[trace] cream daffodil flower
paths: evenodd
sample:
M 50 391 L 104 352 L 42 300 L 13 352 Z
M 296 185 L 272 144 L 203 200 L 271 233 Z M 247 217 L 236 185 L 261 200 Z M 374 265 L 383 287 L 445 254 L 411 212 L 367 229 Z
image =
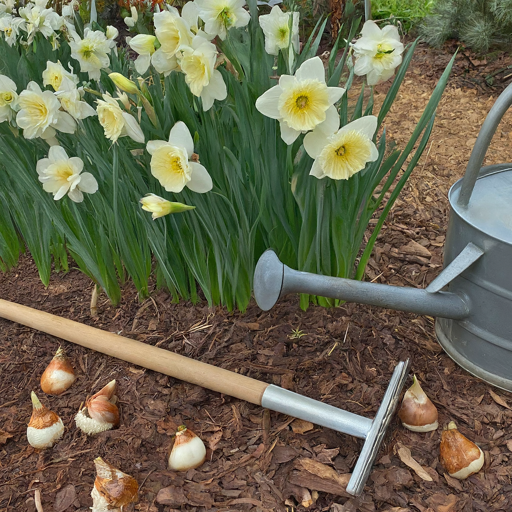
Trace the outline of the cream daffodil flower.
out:
M 256 100 L 256 109 L 264 115 L 280 122 L 281 138 L 289 145 L 293 143 L 300 134 L 314 129 L 325 122 L 331 123 L 338 115 L 334 104 L 344 95 L 345 89 L 338 87 L 328 87 L 325 81 L 325 71 L 323 63 L 318 56 L 305 61 L 296 72 L 295 76 L 281 75 L 278 85 L 274 86 Z
M 51 8 L 45 8 L 46 2 L 36 2 L 36 4 L 28 2 L 24 7 L 20 7 L 18 11 L 19 15 L 25 22 L 25 29 L 28 35 L 27 43 L 31 44 L 36 33 L 40 32 L 46 39 L 53 35 L 56 30 L 60 29 L 63 24 L 63 19 Z
M 135 6 L 131 6 L 130 9 L 131 13 L 131 17 L 125 17 L 124 20 L 125 24 L 130 28 L 134 27 L 138 20 L 138 14 L 137 10 Z
M 64 77 L 60 85 L 59 90 L 54 93 L 60 101 L 62 108 L 72 116 L 76 120 L 85 118 L 96 115 L 96 110 L 86 102 L 81 100 L 84 93 L 82 88 L 77 89 L 75 82 L 67 77 Z
M 9 15 L 0 16 L 0 33 L 3 33 L 6 43 L 12 47 L 16 43 L 17 39 L 20 29 L 25 31 L 26 23 L 22 18 L 17 18 L 9 14 Z
M 10 122 L 13 118 L 16 112 L 18 95 L 17 94 L 17 87 L 14 81 L 4 75 L 0 75 L 0 123 L 7 121 Z
M 43 85 L 51 85 L 55 91 L 58 91 L 60 87 L 64 77 L 65 77 L 72 81 L 76 85 L 78 82 L 78 77 L 73 74 L 65 69 L 59 61 L 56 63 L 48 60 L 46 69 L 42 72 Z
M 74 34 L 74 39 L 69 43 L 71 50 L 71 56 L 78 61 L 82 72 L 88 72 L 90 80 L 99 80 L 101 75 L 100 70 L 103 68 L 107 68 L 110 64 L 109 54 L 112 46 L 112 41 L 108 40 L 103 32 L 99 31 L 92 31 L 87 27 L 82 40 L 78 35 Z
M 151 35 L 139 34 L 131 39 L 128 44 L 138 55 L 138 56 L 134 63 L 136 69 L 139 74 L 142 75 L 147 71 L 151 63 L 151 57 L 155 51 L 155 44 L 156 37 Z
M 245 0 L 195 0 L 195 4 L 199 7 L 199 17 L 204 21 L 205 25 L 204 29 L 206 33 L 214 36 L 218 36 L 223 40 L 226 38 L 228 30 L 233 27 L 237 28 L 246 26 L 250 20 L 250 14 L 244 8 Z
M 142 209 L 152 213 L 152 219 L 155 220 L 168 214 L 179 213 L 196 208 L 193 206 L 189 206 L 182 203 L 169 201 L 155 194 L 149 193 L 143 198 L 139 200 L 142 205 Z
M 319 128 L 307 134 L 304 139 L 304 147 L 309 156 L 315 160 L 309 174 L 319 179 L 327 177 L 336 180 L 345 180 L 365 168 L 367 162 L 372 162 L 378 159 L 378 150 L 372 140 L 377 128 L 377 116 L 365 116 L 349 123 L 329 136 Z
M 20 109 L 17 114 L 16 121 L 17 125 L 24 130 L 23 134 L 25 138 L 30 139 L 41 137 L 45 139 L 53 139 L 57 130 L 66 133 L 74 133 L 76 129 L 76 123 L 72 116 L 66 112 L 60 110 L 61 104 L 55 95 L 50 91 L 42 91 L 39 85 L 34 82 L 31 82 L 27 85 L 27 89 L 21 92 L 18 99 Z
M 152 174 L 168 192 L 180 193 L 185 186 L 196 193 L 205 193 L 211 190 L 213 186 L 212 180 L 208 172 L 194 157 L 193 139 L 185 123 L 178 121 L 171 130 L 168 142 L 164 141 L 148 141 L 147 150 L 152 156 L 150 165 Z
M 201 97 L 204 111 L 210 110 L 215 100 L 224 100 L 227 96 L 227 89 L 221 74 L 215 67 L 218 52 L 216 46 L 201 36 L 199 35 L 194 37 L 191 47 L 186 47 L 182 49 L 180 63 L 181 69 L 185 76 L 185 81 L 189 86 L 192 93 L 197 97 Z
M 78 203 L 83 201 L 84 198 L 83 193 L 95 193 L 98 189 L 98 184 L 93 175 L 87 172 L 82 173 L 84 163 L 80 158 L 76 157 L 69 158 L 65 150 L 60 146 L 56 145 L 51 147 L 49 151 L 48 158 L 43 158 L 37 162 L 36 170 L 39 176 L 39 180 L 43 185 L 44 191 L 54 194 L 54 200 L 59 200 L 67 194 L 71 200 Z
M 129 113 L 122 110 L 117 100 L 107 93 L 102 95 L 103 100 L 97 100 L 97 111 L 98 119 L 104 130 L 105 136 L 113 142 L 117 141 L 119 137 L 125 136 L 129 136 L 137 142 L 144 143 L 145 139 L 144 134 L 141 129 L 134 116 Z
M 265 35 L 265 49 L 268 54 L 273 55 L 278 55 L 279 50 L 283 50 L 289 47 L 291 42 L 296 54 L 299 52 L 299 12 L 282 12 L 279 6 L 275 5 L 269 14 L 259 16 L 259 23 Z M 291 31 L 290 30 L 290 16 L 292 18 Z
M 401 64 L 404 46 L 400 41 L 398 30 L 395 26 L 390 25 L 386 26 L 381 30 L 374 21 L 369 20 L 364 23 L 361 34 L 362 36 L 358 41 L 352 45 L 354 52 L 355 59 L 354 70 L 355 74 L 359 76 L 367 75 L 367 81 L 369 85 L 374 85 L 387 80 L 394 75 L 395 68 Z

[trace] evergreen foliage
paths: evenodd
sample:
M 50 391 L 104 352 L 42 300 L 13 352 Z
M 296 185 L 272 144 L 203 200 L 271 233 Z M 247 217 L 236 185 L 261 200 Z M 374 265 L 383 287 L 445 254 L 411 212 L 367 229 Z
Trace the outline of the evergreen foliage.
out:
M 430 15 L 426 17 L 420 27 L 420 31 L 424 39 L 433 46 L 440 46 L 448 39 L 452 38 L 457 39 L 470 48 L 479 53 L 487 53 L 491 48 L 509 46 L 512 42 L 512 0 L 436 0 Z

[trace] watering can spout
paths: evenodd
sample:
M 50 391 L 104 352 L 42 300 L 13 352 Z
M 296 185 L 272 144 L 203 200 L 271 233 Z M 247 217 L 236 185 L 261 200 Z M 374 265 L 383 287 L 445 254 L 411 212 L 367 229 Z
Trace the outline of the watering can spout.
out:
M 422 289 L 400 287 L 326 276 L 292 270 L 281 262 L 273 250 L 267 250 L 261 257 L 257 264 L 254 276 L 254 291 L 256 302 L 261 309 L 266 311 L 272 308 L 279 298 L 291 293 L 301 293 L 384 307 L 399 310 L 445 318 L 460 320 L 469 316 L 470 309 L 466 300 L 454 293 L 439 291 L 435 293 Z

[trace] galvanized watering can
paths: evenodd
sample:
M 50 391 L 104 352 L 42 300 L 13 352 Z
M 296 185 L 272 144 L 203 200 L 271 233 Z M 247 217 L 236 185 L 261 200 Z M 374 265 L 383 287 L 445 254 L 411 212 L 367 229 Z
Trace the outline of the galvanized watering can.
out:
M 488 147 L 501 119 L 512 103 L 512 85 L 509 85 L 497 100 L 488 115 L 476 140 L 464 177 L 452 186 L 449 192 L 451 211 L 444 253 L 444 271 L 425 289 L 399 287 L 324 276 L 292 270 L 281 262 L 273 251 L 267 250 L 258 261 L 254 277 L 255 298 L 260 308 L 266 310 L 272 308 L 279 298 L 289 293 L 303 293 L 374 305 L 436 317 L 435 331 L 440 344 L 451 358 L 470 373 L 502 389 L 512 391 L 512 164 L 493 165 L 481 168 Z

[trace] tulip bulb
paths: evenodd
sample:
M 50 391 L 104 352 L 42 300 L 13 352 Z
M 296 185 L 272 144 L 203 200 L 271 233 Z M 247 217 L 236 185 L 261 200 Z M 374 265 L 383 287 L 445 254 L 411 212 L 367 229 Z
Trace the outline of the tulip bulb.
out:
M 460 480 L 464 479 L 480 471 L 484 463 L 484 455 L 481 449 L 475 444 L 458 431 L 456 424 L 452 421 L 442 433 L 440 448 L 440 461 L 450 476 Z
M 204 463 L 206 456 L 206 449 L 202 440 L 184 425 L 179 427 L 175 437 L 175 441 L 168 460 L 169 469 L 177 471 L 185 471 L 196 468 Z
M 63 349 L 60 346 L 54 357 L 45 370 L 41 377 L 41 387 L 44 393 L 52 395 L 59 395 L 69 388 L 76 379 L 73 367 L 71 365 Z
M 119 412 L 115 402 L 118 400 L 115 394 L 117 381 L 113 380 L 92 397 L 86 401 L 85 407 L 80 410 L 75 417 L 75 421 L 78 428 L 79 428 L 88 435 L 93 435 L 110 429 L 119 424 Z
M 401 407 L 398 414 L 403 426 L 412 431 L 419 432 L 428 432 L 438 429 L 438 412 L 435 406 L 424 392 L 415 376 L 413 376 L 413 384 L 406 392 L 403 399 Z
M 35 448 L 40 449 L 49 448 L 63 435 L 64 427 L 62 420 L 56 413 L 46 408 L 39 400 L 35 393 L 32 390 L 31 397 L 33 408 L 33 412 L 27 430 L 27 437 L 29 444 Z
M 97 474 L 91 494 L 93 501 L 92 512 L 121 512 L 125 506 L 136 501 L 138 497 L 138 485 L 136 480 L 132 477 L 115 468 L 100 457 L 94 460 Z

